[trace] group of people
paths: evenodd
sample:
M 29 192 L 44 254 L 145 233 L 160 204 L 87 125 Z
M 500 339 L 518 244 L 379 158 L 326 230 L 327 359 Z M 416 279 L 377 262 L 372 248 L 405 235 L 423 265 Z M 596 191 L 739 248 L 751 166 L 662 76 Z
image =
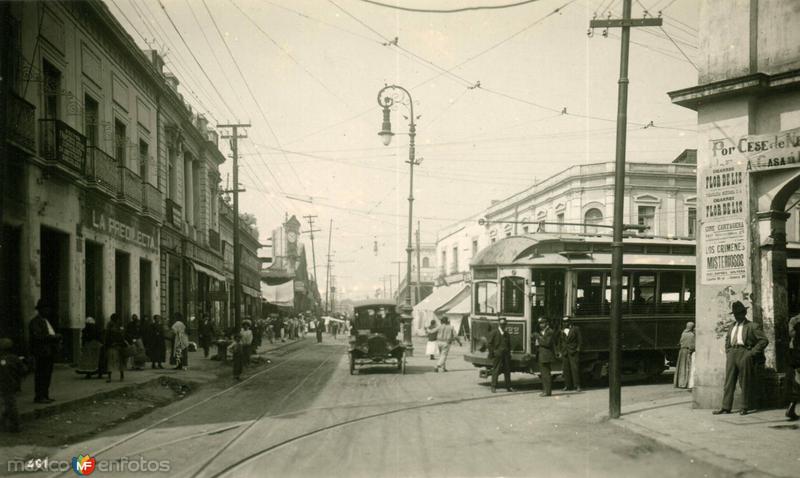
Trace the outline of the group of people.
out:
M 175 369 L 184 370 L 188 367 L 188 359 L 189 339 L 186 325 L 181 314 L 176 314 L 171 323 L 165 320 L 159 315 L 154 315 L 151 319 L 145 315 L 141 320 L 134 313 L 126 325 L 117 313 L 112 313 L 104 330 L 99 327 L 94 318 L 88 317 L 82 333 L 82 350 L 77 371 L 89 378 L 96 374 L 98 378 L 106 376 L 108 381 L 112 381 L 112 374 L 118 371 L 120 381 L 124 380 L 125 370 L 142 370 L 149 361 L 152 369 L 164 368 L 163 364 L 168 361 L 175 365 Z
M 442 316 L 440 325 L 437 325 L 435 320 L 431 321 L 429 326 L 425 328 L 427 336 L 426 355 L 429 355 L 430 360 L 436 360 L 435 356 L 438 352 L 439 358 L 437 363 L 434 368 L 434 372 L 447 372 L 446 363 L 451 345 L 455 342 L 462 346 L 462 344 L 454 328 L 449 322 L 449 318 Z
M 564 391 L 574 390 L 581 392 L 579 361 L 579 356 L 582 346 L 582 337 L 579 328 L 572 323 L 571 317 L 567 316 L 562 319 L 560 331 L 556 331 L 546 318 L 538 318 L 538 330 L 531 335 L 540 371 L 542 386 L 541 397 L 548 397 L 552 395 L 552 363 L 561 358 L 563 366 Z M 491 392 L 496 393 L 499 373 L 503 372 L 506 388 L 510 392 L 514 392 L 510 379 L 512 346 L 511 341 L 512 332 L 508 328 L 506 318 L 500 318 L 497 328 L 490 333 L 487 342 L 488 355 L 492 362 Z

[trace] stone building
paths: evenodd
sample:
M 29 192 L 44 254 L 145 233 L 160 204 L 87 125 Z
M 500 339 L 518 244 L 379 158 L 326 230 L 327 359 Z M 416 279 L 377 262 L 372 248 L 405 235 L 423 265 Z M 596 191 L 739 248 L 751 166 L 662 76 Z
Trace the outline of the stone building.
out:
M 788 317 L 800 310 L 798 299 L 798 235 L 797 192 L 800 187 L 800 29 L 800 8 L 795 0 L 709 0 L 700 3 L 698 85 L 668 93 L 674 103 L 698 112 L 698 220 L 697 317 L 697 354 L 694 405 L 701 408 L 720 407 L 725 371 L 725 336 L 732 324 L 731 303 L 741 301 L 749 308 L 748 318 L 761 325 L 770 341 L 766 351 L 766 380 L 761 382 L 768 402 L 781 401 L 780 385 L 787 383 Z
M 240 296 L 241 318 L 255 318 L 261 316 L 261 294 L 260 277 L 261 261 L 258 256 L 258 251 L 261 246 L 255 220 L 252 216 L 240 214 L 239 228 L 240 256 L 241 262 L 240 273 L 241 291 Z M 226 306 L 219 325 L 226 327 L 234 326 L 234 302 L 233 293 L 234 289 L 233 216 L 233 206 L 226 196 L 219 199 L 221 242 L 221 248 L 224 258 L 224 273 L 227 283 L 224 292 Z
M 437 269 L 446 283 L 451 284 L 463 280 L 469 272 L 470 261 L 482 249 L 501 238 L 532 233 L 540 228 L 548 232 L 599 234 L 610 234 L 612 230 L 592 225 L 613 225 L 614 163 L 608 162 L 573 166 L 503 200 L 493 202 L 489 208 L 460 222 L 442 229 L 438 235 L 436 247 Z M 643 234 L 659 236 L 693 238 L 696 232 L 696 219 L 695 150 L 686 150 L 670 163 L 645 163 L 629 162 L 626 166 L 625 223 L 640 224 L 649 227 Z
M 53 306 L 52 324 L 64 337 L 63 360 L 75 360 L 81 331 L 88 315 L 102 323 L 114 312 L 127 319 L 131 314 L 180 313 L 192 315 L 205 308 L 199 275 L 221 276 L 221 255 L 210 246 L 218 226 L 215 196 L 219 165 L 224 159 L 216 147 L 216 135 L 208 130 L 202 117 L 194 116 L 177 91 L 177 80 L 162 72 L 163 64 L 156 54 L 143 54 L 102 2 L 1 2 L 0 7 L 0 71 L 2 78 L 2 135 L 0 139 L 2 252 L 0 259 L 0 334 L 11 336 L 20 346 L 26 342 L 27 325 L 40 298 Z

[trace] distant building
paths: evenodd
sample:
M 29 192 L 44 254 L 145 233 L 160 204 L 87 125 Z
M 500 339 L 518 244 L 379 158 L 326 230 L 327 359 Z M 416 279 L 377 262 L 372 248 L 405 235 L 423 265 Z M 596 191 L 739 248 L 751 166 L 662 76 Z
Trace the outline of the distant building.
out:
M 292 313 L 309 312 L 319 313 L 321 301 L 317 283 L 311 278 L 304 244 L 300 240 L 300 223 L 295 216 L 291 216 L 282 226 L 273 230 L 272 237 L 271 257 L 261 259 L 262 267 L 260 273 L 262 293 L 267 303 L 266 307 L 269 312 L 276 312 L 281 310 L 285 313 Z

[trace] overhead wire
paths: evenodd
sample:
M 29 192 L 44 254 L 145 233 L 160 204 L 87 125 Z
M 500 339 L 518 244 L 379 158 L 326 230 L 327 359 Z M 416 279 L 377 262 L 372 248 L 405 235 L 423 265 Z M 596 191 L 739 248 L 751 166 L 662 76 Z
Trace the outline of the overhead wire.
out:
M 686 59 L 690 63 L 691 63 L 694 68 L 699 71 L 699 69 L 697 66 L 680 47 L 676 41 L 672 39 L 672 37 L 662 28 L 664 27 L 660 27 L 661 30 Z
M 426 9 L 407 7 L 379 2 L 375 0 L 361 0 L 362 2 L 386 8 L 417 13 L 427 13 L 444 14 L 461 13 L 470 11 L 491 10 L 496 10 L 507 9 L 522 6 L 540 1 L 541 0 L 522 0 L 512 3 L 497 5 L 480 5 L 450 9 Z
M 249 94 L 277 145 L 282 149 L 281 142 L 274 130 L 271 123 L 257 99 L 238 62 L 232 52 L 214 17 L 205 0 L 201 0 L 211 19 L 216 31 L 222 40 L 230 57 L 243 81 L 246 88 Z M 285 160 L 291 169 L 302 188 L 305 190 L 305 185 L 293 165 L 284 154 Z

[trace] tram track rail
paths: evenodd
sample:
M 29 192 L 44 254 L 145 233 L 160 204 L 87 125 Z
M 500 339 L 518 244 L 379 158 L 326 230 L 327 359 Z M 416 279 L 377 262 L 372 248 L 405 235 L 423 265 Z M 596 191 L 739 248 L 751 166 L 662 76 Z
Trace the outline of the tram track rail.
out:
M 287 359 L 258 371 L 244 379 L 209 396 L 181 410 L 161 419 L 93 452 L 95 458 L 117 448 L 146 433 L 226 394 L 241 387 L 266 373 L 271 372 L 293 361 L 296 357 L 296 353 L 306 350 L 302 347 L 298 347 L 283 354 L 283 356 L 291 355 Z M 171 444 L 179 443 L 190 439 L 224 432 L 239 426 L 226 426 L 220 429 L 195 434 L 151 447 L 150 449 L 158 448 Z M 283 350 L 303 342 L 291 342 L 283 346 L 278 347 L 270 351 Z M 54 478 L 68 474 L 69 470 L 54 473 L 48 476 Z M 130 456 L 134 453 L 127 453 L 123 456 Z

